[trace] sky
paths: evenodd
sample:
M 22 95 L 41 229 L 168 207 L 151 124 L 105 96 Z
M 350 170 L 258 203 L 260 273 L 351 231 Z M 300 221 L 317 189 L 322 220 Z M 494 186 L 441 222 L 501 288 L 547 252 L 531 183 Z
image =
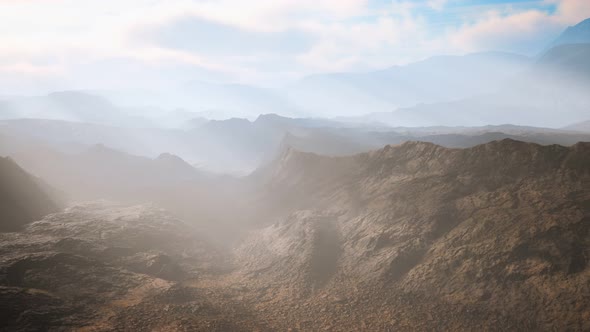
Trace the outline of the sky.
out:
M 85 89 L 159 88 L 194 81 L 243 83 L 271 87 L 288 83 L 314 73 L 375 70 L 408 63 L 443 54 L 461 54 L 493 50 L 535 55 L 567 27 L 590 17 L 590 0 L 473 0 L 248 0 L 0 0 L 0 94 L 33 93 L 49 90 L 78 88 Z

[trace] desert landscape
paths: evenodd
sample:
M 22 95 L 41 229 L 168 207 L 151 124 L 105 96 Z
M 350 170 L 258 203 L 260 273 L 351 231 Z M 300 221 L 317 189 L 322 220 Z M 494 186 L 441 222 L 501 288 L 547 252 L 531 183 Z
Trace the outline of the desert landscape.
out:
M 55 78 L 42 94 L 30 87 L 46 81 L 5 76 L 0 55 L 0 280 L 0 331 L 588 331 L 590 326 L 590 22 L 567 13 L 590 16 L 584 1 L 561 0 L 545 4 L 511 4 L 510 10 L 489 22 L 514 16 L 537 13 L 540 48 L 440 54 L 378 70 L 318 71 L 275 88 L 241 82 L 206 82 L 194 71 L 143 68 L 146 63 L 125 62 L 124 71 L 135 67 L 138 78 L 118 71 L 116 61 L 90 65 L 63 62 L 80 72 L 65 89 L 55 89 L 65 82 Z M 201 17 L 220 6 L 222 18 L 234 19 L 231 5 L 188 1 L 179 22 L 151 23 L 140 31 L 168 48 L 208 44 L 218 54 L 267 50 L 265 32 L 239 32 L 229 23 L 222 29 Z M 458 10 L 507 9 L 493 1 L 473 7 L 444 1 L 440 8 L 418 3 L 403 10 L 422 10 L 423 20 L 434 20 L 433 11 L 454 17 Z M 100 84 L 102 64 L 127 87 L 107 89 Z M 155 90 L 137 89 L 125 80 L 144 79 L 144 75 L 168 87 Z M 138 2 L 120 9 L 120 16 L 132 9 L 174 10 L 173 5 Z M 297 37 L 288 33 L 271 40 L 284 53 L 297 45 Z M 19 13 L 33 4 L 0 2 L 0 11 Z M 335 10 L 335 3 L 307 4 L 301 15 L 312 13 L 312 9 Z M 46 9 L 65 15 L 65 3 Z M 86 9 L 100 14 L 110 2 Z M 269 8 L 253 6 L 249 15 L 264 13 Z M 74 33 L 66 29 L 55 34 L 55 41 Z M 405 40 L 395 50 L 416 46 Z M 192 43 L 181 44 L 192 30 Z M 364 2 L 356 10 L 373 8 Z M 178 87 L 167 86 L 168 82 L 183 83 Z M 355 11 L 348 20 L 363 16 Z M 48 18 L 47 27 L 59 26 Z

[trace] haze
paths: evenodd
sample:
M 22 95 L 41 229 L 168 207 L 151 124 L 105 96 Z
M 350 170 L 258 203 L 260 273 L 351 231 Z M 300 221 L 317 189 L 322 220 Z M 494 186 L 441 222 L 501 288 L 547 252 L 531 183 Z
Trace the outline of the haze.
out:
M 0 331 L 428 331 L 437 330 L 590 331 L 590 129 L 590 0 L 416 0 L 250 0 L 116 0 L 0 0 Z

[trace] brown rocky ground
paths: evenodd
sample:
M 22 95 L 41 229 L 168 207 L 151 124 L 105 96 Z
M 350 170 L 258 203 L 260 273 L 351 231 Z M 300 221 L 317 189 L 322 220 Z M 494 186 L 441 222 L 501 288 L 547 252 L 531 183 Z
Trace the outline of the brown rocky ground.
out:
M 0 234 L 0 288 L 2 320 L 6 330 L 49 330 L 258 331 L 293 331 L 538 330 L 590 330 L 590 145 L 582 142 L 571 147 L 545 146 L 506 140 L 464 149 L 448 149 L 427 143 L 411 142 L 352 157 L 324 157 L 287 149 L 279 159 L 247 180 L 254 184 L 251 195 L 238 205 L 251 207 L 237 212 L 251 230 L 232 249 L 220 248 L 204 238 L 201 231 L 152 206 L 122 207 L 104 203 L 91 203 L 48 216 L 17 233 Z

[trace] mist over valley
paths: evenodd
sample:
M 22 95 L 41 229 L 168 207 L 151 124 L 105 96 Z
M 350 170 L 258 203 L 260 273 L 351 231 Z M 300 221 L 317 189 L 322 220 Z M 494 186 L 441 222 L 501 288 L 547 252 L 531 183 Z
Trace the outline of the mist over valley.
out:
M 233 1 L 140 1 L 91 2 L 84 6 L 59 1 L 51 6 L 40 1 L 0 3 L 7 23 L 0 23 L 0 95 L 0 331 L 506 331 L 585 331 L 590 329 L 590 23 L 590 7 L 581 0 L 464 3 L 460 1 L 253 1 L 249 7 Z M 25 28 L 22 19 L 38 20 L 40 28 Z

